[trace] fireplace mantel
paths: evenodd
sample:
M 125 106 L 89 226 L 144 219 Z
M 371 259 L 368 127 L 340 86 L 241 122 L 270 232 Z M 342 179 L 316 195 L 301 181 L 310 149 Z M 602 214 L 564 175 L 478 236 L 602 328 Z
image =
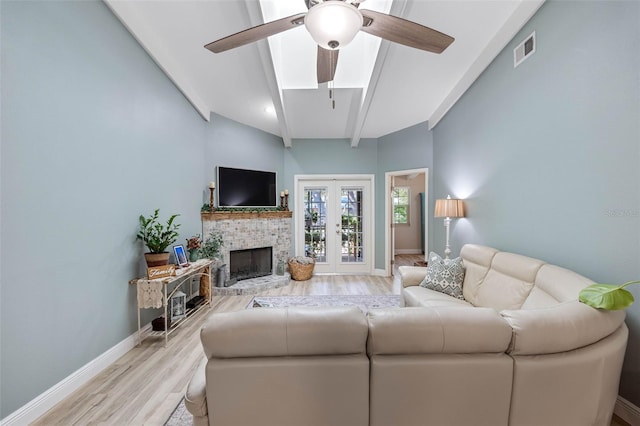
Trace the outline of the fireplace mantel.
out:
M 292 218 L 292 211 L 257 211 L 253 212 L 249 211 L 215 211 L 213 212 L 202 212 L 201 217 L 202 221 L 230 220 L 253 219 L 269 219 Z

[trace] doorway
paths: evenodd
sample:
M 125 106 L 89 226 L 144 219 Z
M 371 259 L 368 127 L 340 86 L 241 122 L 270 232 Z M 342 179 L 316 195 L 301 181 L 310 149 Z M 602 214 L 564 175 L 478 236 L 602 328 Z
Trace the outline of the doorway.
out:
M 316 258 L 315 272 L 329 274 L 371 274 L 373 269 L 373 249 L 374 245 L 373 228 L 373 175 L 345 175 L 337 176 L 314 175 L 312 176 L 295 176 L 295 253 Z
M 389 276 L 393 275 L 394 267 L 394 259 L 397 254 L 418 256 L 425 261 L 428 253 L 428 214 L 427 210 L 428 204 L 428 168 L 386 172 L 385 177 L 385 275 Z

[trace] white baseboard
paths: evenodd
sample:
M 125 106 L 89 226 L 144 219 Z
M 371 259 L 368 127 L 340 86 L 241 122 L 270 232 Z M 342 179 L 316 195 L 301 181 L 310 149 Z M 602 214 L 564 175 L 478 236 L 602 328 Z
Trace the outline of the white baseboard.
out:
M 409 254 L 422 254 L 422 250 L 420 249 L 395 249 L 395 251 L 394 251 L 396 255 Z
M 386 269 L 374 269 L 373 274 L 374 276 L 378 276 L 387 277 L 388 275 L 385 270 Z
M 614 409 L 614 413 L 623 420 L 631 425 L 640 425 L 640 408 L 636 406 L 622 397 L 618 395 Z
M 136 332 L 74 372 L 23 406 L 0 421 L 0 426 L 21 426 L 30 424 L 82 386 L 92 379 L 106 368 L 112 364 L 129 351 L 134 348 L 137 342 L 137 332 Z M 141 330 L 143 336 L 150 331 L 151 324 L 149 324 Z

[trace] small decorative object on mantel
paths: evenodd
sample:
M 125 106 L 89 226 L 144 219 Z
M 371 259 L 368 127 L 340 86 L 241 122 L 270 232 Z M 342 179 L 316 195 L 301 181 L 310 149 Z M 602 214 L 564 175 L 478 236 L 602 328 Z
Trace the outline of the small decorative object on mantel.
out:
M 215 211 L 214 196 L 215 186 L 215 182 L 213 181 L 212 180 L 209 184 L 210 196 L 210 200 L 209 207 L 211 212 Z
M 315 259 L 311 257 L 297 256 L 289 259 L 288 264 L 291 278 L 297 281 L 305 281 L 311 278 L 313 273 L 313 270 L 315 266 Z
M 285 208 L 285 192 L 283 191 L 281 191 L 280 196 L 280 209 L 284 210 Z
M 200 255 L 200 249 L 202 245 L 202 241 L 199 234 L 198 234 L 186 240 L 187 242 L 187 250 L 189 254 L 189 261 L 194 262 L 198 260 Z
M 175 219 L 179 215 L 175 214 L 170 217 L 164 225 L 158 221 L 159 213 L 159 209 L 156 209 L 153 215 L 146 218 L 141 214 L 139 218 L 140 229 L 137 235 L 138 239 L 142 240 L 149 250 L 149 253 L 145 253 L 145 257 L 148 267 L 168 265 L 170 253 L 165 250 L 176 241 L 179 235 L 177 231 L 181 224 L 174 223 Z
M 284 204 L 283 209 L 287 211 L 289 210 L 289 191 L 290 190 L 286 189 L 284 191 Z

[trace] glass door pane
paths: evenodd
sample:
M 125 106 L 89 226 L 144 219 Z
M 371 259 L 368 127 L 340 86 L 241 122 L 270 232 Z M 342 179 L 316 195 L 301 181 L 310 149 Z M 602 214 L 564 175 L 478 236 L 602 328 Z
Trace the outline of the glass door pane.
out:
M 341 190 L 341 231 L 342 235 L 341 242 L 341 262 L 350 263 L 359 263 L 364 261 L 363 208 L 363 188 L 343 188 Z
M 326 242 L 327 230 L 327 188 L 305 188 L 304 195 L 304 207 L 305 223 L 304 227 L 305 233 L 305 256 L 316 257 L 316 262 L 327 262 Z

